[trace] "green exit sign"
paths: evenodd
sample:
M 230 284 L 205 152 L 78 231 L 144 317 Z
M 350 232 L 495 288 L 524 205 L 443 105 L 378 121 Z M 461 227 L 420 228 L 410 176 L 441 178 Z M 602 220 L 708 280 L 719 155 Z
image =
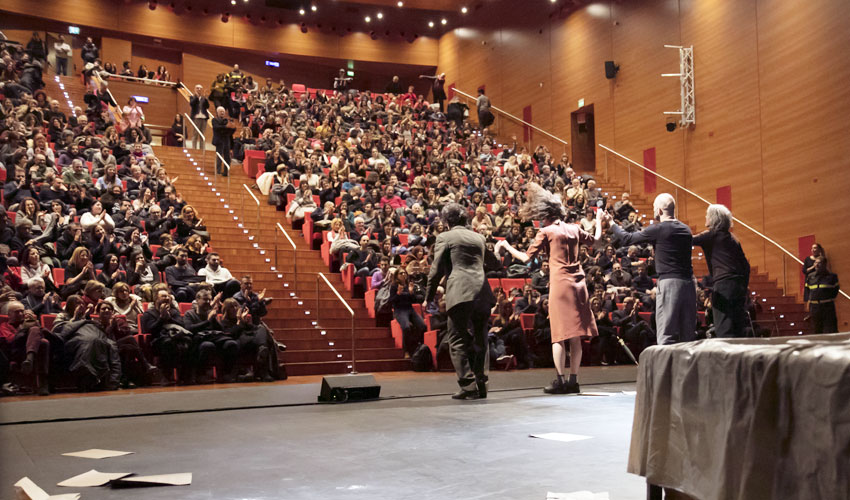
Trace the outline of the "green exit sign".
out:
M 584 107 L 585 103 L 585 102 L 584 98 L 582 98 L 578 100 L 578 106 L 579 108 Z

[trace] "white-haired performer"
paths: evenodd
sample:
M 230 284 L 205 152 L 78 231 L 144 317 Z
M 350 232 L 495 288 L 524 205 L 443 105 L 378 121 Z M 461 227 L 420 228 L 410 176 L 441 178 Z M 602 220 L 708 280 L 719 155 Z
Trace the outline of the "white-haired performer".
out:
M 220 106 L 216 109 L 216 117 L 212 119 L 213 137 L 213 144 L 218 154 L 216 157 L 216 172 L 221 175 L 226 176 L 229 172 L 230 163 L 233 141 L 232 137 L 236 129 L 232 119 L 229 118 L 224 107 Z M 226 166 L 221 165 L 221 160 L 219 154 L 227 164 Z
M 730 231 L 733 221 L 732 215 L 728 208 L 721 204 L 710 204 L 706 213 L 706 225 L 708 230 L 694 236 L 693 245 L 703 247 L 713 282 L 711 300 L 715 337 L 744 337 L 746 329 L 746 305 L 750 266 L 739 241 Z
M 553 356 L 557 377 L 543 392 L 553 394 L 579 393 L 580 389 L 577 379 L 582 354 L 581 337 L 599 335 L 590 303 L 584 275 L 579 259 L 579 248 L 583 245 L 591 245 L 601 237 L 601 210 L 597 214 L 595 234 L 591 236 L 576 224 L 564 223 L 566 212 L 560 200 L 537 184 L 529 183 L 526 203 L 521 208 L 521 216 L 541 221 L 541 227 L 527 252 L 518 251 L 504 241 L 499 243 L 499 247 L 507 249 L 515 258 L 524 262 L 544 251 L 548 254 L 550 270 L 549 305 Z M 566 340 L 570 342 L 570 376 L 567 382 L 564 377 L 566 361 Z
M 628 233 L 616 224 L 612 224 L 612 230 L 619 241 L 620 245 L 634 245 L 651 242 L 655 249 L 655 259 L 658 276 L 656 309 L 657 345 L 666 345 L 695 340 L 696 334 L 696 290 L 691 259 L 693 238 L 690 228 L 675 218 L 675 199 L 668 193 L 662 193 L 657 196 L 653 204 L 654 217 L 657 222 L 648 226 L 639 232 Z

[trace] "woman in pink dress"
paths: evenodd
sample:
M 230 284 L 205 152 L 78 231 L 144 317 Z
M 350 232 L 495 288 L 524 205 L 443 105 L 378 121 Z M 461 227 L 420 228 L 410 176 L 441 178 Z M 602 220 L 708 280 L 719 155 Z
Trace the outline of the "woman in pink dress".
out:
M 505 242 L 500 242 L 499 246 L 508 250 L 517 259 L 524 263 L 541 253 L 548 254 L 550 269 L 549 304 L 553 356 L 557 377 L 543 392 L 552 394 L 580 393 L 577 377 L 582 355 L 581 336 L 598 336 L 596 324 L 591 308 L 584 274 L 579 261 L 579 250 L 582 245 L 591 245 L 601 237 L 601 210 L 597 211 L 595 234 L 591 235 L 581 229 L 579 225 L 564 222 L 566 211 L 559 199 L 535 183 L 529 183 L 527 201 L 521 209 L 521 215 L 531 219 L 541 221 L 541 227 L 527 252 L 518 251 Z M 565 343 L 568 339 L 570 344 L 570 376 L 568 382 L 564 376 L 566 361 L 566 348 Z

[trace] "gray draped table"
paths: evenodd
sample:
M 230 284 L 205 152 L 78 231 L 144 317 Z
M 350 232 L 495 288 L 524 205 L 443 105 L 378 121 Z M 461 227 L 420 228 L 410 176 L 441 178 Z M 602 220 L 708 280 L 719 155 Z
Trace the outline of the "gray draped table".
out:
M 673 489 L 700 500 L 847 499 L 850 494 L 850 333 L 759 339 L 715 339 L 647 349 L 641 354 L 628 472 L 647 477 L 648 483 Z

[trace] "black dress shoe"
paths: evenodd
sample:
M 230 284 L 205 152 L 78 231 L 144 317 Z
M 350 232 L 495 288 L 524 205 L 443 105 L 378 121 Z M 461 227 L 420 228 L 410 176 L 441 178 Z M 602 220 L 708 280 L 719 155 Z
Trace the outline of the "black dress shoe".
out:
M 461 400 L 472 400 L 479 399 L 479 392 L 476 388 L 476 390 L 462 390 L 452 395 L 452 399 Z
M 544 388 L 543 392 L 547 394 L 566 394 L 567 383 L 563 383 L 558 379 L 554 379 L 552 383 Z
M 487 387 L 486 382 L 478 382 L 477 385 L 479 397 L 481 399 L 486 399 L 487 397 Z
M 578 383 L 569 383 L 569 382 L 564 385 L 565 390 L 564 394 L 576 394 L 580 393 L 580 388 Z

